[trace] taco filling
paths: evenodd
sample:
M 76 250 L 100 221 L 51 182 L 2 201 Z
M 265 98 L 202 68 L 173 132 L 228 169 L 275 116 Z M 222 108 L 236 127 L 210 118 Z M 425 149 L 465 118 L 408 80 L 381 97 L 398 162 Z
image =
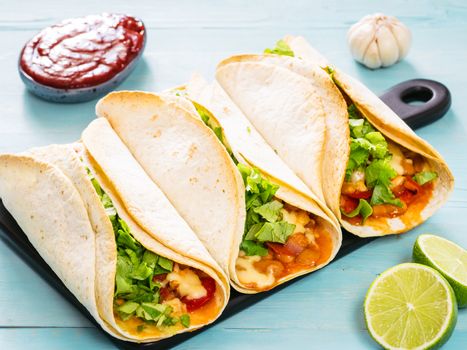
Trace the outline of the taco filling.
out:
M 244 234 L 236 264 L 236 268 L 239 280 L 250 288 L 266 289 L 277 284 L 279 280 L 287 276 L 304 270 L 308 270 L 328 260 L 332 250 L 332 240 L 328 232 L 322 228 L 315 216 L 301 209 L 292 206 L 282 201 L 274 196 L 279 187 L 265 179 L 258 170 L 239 163 L 238 167 L 243 177 L 246 189 L 246 207 L 247 213 Z
M 319 219 L 306 211 L 288 204 L 274 196 L 280 187 L 272 183 L 257 169 L 238 162 L 223 136 L 222 129 L 214 118 L 211 118 L 210 113 L 198 104 L 194 103 L 196 110 L 205 124 L 214 131 L 219 140 L 223 143 L 242 176 L 246 191 L 245 198 L 247 211 L 243 238 L 240 247 L 239 255 L 236 261 L 236 272 L 241 283 L 248 288 L 259 290 L 267 290 L 278 284 L 281 279 L 301 271 L 307 271 L 327 261 L 332 253 L 333 245 L 332 239 L 329 233 L 321 224 Z
M 350 104 L 348 108 L 350 133 L 350 153 L 340 199 L 340 207 L 343 219 L 354 225 L 360 225 L 370 218 L 393 218 L 403 215 L 410 207 L 418 204 L 425 206 L 431 196 L 434 182 L 438 176 L 430 167 L 423 157 L 388 140 L 367 121 L 358 110 L 354 104 Z
M 118 214 L 110 198 L 104 191 L 88 167 L 88 175 L 112 224 L 117 247 L 117 263 L 113 304 L 114 315 L 117 323 L 122 329 L 132 334 L 141 334 L 156 335 L 173 333 L 180 329 L 203 323 L 205 319 L 215 313 L 217 308 L 216 295 L 216 284 L 215 280 L 200 270 L 185 266 L 149 251 L 134 238 L 127 224 Z
M 433 184 L 438 176 L 430 167 L 423 157 L 396 144 L 386 139 L 384 135 L 373 127 L 359 111 L 339 85 L 335 82 L 346 102 L 348 107 L 350 134 L 350 154 L 346 169 L 344 182 L 342 186 L 340 200 L 340 209 L 343 219 L 354 225 L 362 225 L 367 219 L 388 218 L 394 218 L 405 214 L 410 207 L 418 206 L 422 209 L 428 202 L 433 191 Z M 294 56 L 294 52 L 285 41 L 279 40 L 273 49 L 266 49 L 264 53 Z M 333 78 L 333 69 L 326 66 L 327 73 Z

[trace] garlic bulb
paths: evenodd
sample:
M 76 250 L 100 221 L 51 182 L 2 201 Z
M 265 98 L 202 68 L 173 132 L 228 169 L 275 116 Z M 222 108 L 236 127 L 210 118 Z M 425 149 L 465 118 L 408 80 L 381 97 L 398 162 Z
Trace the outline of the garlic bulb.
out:
M 411 34 L 409 29 L 395 17 L 391 16 L 387 16 L 381 13 L 377 13 L 373 15 L 368 15 L 364 17 L 350 28 L 347 34 L 348 43 L 353 57 L 359 62 L 372 69 L 389 66 L 397 62 L 407 55 L 411 42 Z

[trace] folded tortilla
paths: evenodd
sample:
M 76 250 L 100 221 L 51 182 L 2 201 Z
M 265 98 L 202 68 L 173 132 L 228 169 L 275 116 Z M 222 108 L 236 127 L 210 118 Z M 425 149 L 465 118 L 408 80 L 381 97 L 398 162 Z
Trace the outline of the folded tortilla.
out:
M 329 63 L 301 37 L 286 37 L 284 41 L 296 57 L 271 54 L 233 56 L 221 62 L 217 68 L 216 77 L 221 86 L 288 166 L 317 194 L 322 196 L 343 227 L 354 234 L 364 237 L 398 233 L 404 232 L 420 224 L 435 212 L 446 200 L 453 187 L 453 177 L 445 162 L 436 150 L 412 131 L 399 117 L 365 86 L 333 67 L 329 68 Z M 353 190 L 347 172 L 350 154 L 349 108 L 355 108 L 358 115 L 368 121 L 374 129 L 384 135 L 394 162 L 400 158 L 405 161 L 407 152 L 423 158 L 424 172 L 436 173 L 437 178 L 425 186 L 416 186 L 405 170 L 397 171 L 398 179 L 391 176 L 395 187 L 395 181 L 403 182 L 401 196 L 410 197 L 413 202 L 403 202 L 388 194 L 388 198 L 394 205 L 373 201 L 371 190 L 363 186 L 366 191 L 355 192 L 356 198 L 343 196 L 343 191 Z M 368 201 L 363 211 L 365 215 L 357 212 L 366 204 L 359 205 L 362 200 Z M 324 119 L 324 138 L 322 125 L 316 126 L 320 118 Z M 321 174 L 314 168 L 309 164 L 320 164 Z M 315 147 L 310 147 L 312 140 L 319 140 Z M 350 217 L 343 214 L 344 208 L 349 209 L 347 213 Z M 321 186 L 321 191 L 315 189 L 318 182 Z M 364 186 L 364 180 L 359 179 L 359 184 Z M 308 100 L 315 107 L 310 109 Z M 410 192 L 404 186 L 413 187 Z M 400 164 L 396 164 L 396 169 L 401 168 Z
M 182 332 L 194 330 L 212 322 L 222 313 L 229 296 L 229 286 L 225 275 L 164 195 L 146 175 L 113 132 L 96 132 L 96 121 L 83 132 L 83 142 L 69 145 L 54 145 L 33 149 L 18 155 L 0 155 L 0 198 L 40 254 L 66 286 L 86 308 L 103 329 L 113 336 L 126 341 L 139 342 L 156 341 Z M 203 306 L 193 304 L 209 296 L 209 300 Z M 207 280 L 210 291 L 205 286 Z
M 151 178 L 164 192 L 182 216 L 190 225 L 213 256 L 229 275 L 233 287 L 244 293 L 253 293 L 270 289 L 293 278 L 323 267 L 333 259 L 341 244 L 341 233 L 337 221 L 332 214 L 293 173 L 286 167 L 249 124 L 237 123 L 231 115 L 240 111 L 231 111 L 227 96 L 213 100 L 201 98 L 207 86 L 193 82 L 184 91 L 159 95 L 141 92 L 117 92 L 109 94 L 100 101 L 96 108 L 97 115 L 106 119 Z M 279 186 L 275 198 L 296 209 L 293 213 L 303 212 L 304 225 L 316 221 L 316 236 L 322 235 L 317 244 L 322 243 L 323 254 L 307 265 L 288 273 L 282 263 L 264 263 L 262 255 L 247 256 L 239 251 L 244 234 L 247 211 L 245 205 L 246 188 L 239 170 L 235 164 L 236 160 L 245 166 L 260 169 L 265 179 Z M 198 114 L 198 108 L 203 108 L 216 127 L 206 125 L 207 118 Z M 260 271 L 255 266 L 269 264 Z M 188 93 L 189 98 L 178 96 Z M 274 271 L 282 268 L 282 274 Z M 276 248 L 284 246 L 278 242 Z

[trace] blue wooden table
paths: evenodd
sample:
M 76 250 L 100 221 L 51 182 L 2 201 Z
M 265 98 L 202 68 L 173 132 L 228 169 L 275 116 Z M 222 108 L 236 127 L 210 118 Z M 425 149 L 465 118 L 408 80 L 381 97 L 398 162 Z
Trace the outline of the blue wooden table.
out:
M 0 1 L 0 152 L 20 151 L 29 147 L 76 140 L 85 126 L 94 118 L 94 102 L 72 105 L 63 105 L 44 102 L 26 92 L 17 74 L 16 65 L 21 46 L 41 28 L 65 18 L 106 11 L 128 13 L 141 17 L 147 25 L 149 39 L 144 58 L 130 78 L 118 88 L 157 91 L 185 82 L 195 70 L 212 77 L 216 62 L 229 54 L 242 52 L 258 52 L 286 34 L 304 35 L 334 63 L 361 80 L 378 93 L 403 80 L 422 77 L 438 80 L 446 84 L 452 92 L 453 103 L 450 111 L 443 119 L 417 131 L 444 155 L 456 178 L 455 190 L 448 203 L 432 218 L 418 228 L 404 235 L 382 238 L 373 242 L 246 310 L 215 326 L 181 345 L 177 349 L 340 349 L 363 349 L 376 347 L 364 328 L 362 304 L 366 290 L 377 274 L 396 264 L 410 261 L 412 245 L 418 234 L 426 232 L 436 233 L 467 247 L 467 130 L 467 5 L 465 1 L 361 1 L 267 1 L 236 0 L 221 2 L 212 0 L 194 1 L 115 0 L 111 1 Z M 114 349 L 113 345 L 67 302 L 17 257 L 4 243 L 0 240 L 0 349 Z M 413 46 L 406 60 L 388 69 L 370 71 L 352 61 L 346 45 L 345 34 L 349 26 L 364 15 L 375 12 L 394 14 L 407 24 L 414 34 Z M 456 330 L 444 348 L 449 349 L 467 349 L 467 310 L 460 310 Z

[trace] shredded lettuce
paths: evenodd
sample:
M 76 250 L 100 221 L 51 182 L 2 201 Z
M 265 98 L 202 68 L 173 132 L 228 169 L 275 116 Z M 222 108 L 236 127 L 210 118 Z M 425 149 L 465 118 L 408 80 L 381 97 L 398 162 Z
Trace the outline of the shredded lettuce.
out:
M 288 45 L 284 40 L 279 40 L 278 42 L 277 40 L 275 47 L 271 49 L 272 48 L 266 48 L 263 53 L 282 55 L 294 57 L 294 53 Z
M 372 215 L 373 211 L 373 210 L 370 204 L 364 199 L 360 199 L 359 202 L 358 206 L 352 211 L 348 213 L 343 212 L 341 208 L 342 213 L 346 216 L 351 218 L 361 214 L 363 221 L 363 222 L 370 216 Z
M 185 314 L 181 316 L 180 319 L 181 322 L 184 327 L 187 328 L 190 326 L 190 318 L 189 314 Z
M 435 172 L 427 171 L 423 171 L 414 175 L 413 178 L 419 185 L 423 185 L 437 178 L 438 176 L 439 175 Z
M 280 218 L 280 209 L 282 209 L 283 205 L 282 203 L 276 200 L 275 200 L 268 202 L 259 207 L 253 208 L 253 211 L 261 216 L 269 222 L 272 223 L 278 221 Z
M 365 179 L 367 187 L 372 188 L 379 184 L 388 187 L 392 179 L 397 176 L 397 173 L 390 164 L 388 158 L 384 159 L 379 159 L 375 160 L 368 165 L 365 170 Z
M 231 157 L 235 164 L 239 163 L 238 162 L 233 153 L 230 147 L 226 141 L 223 134 L 223 130 L 221 126 L 212 118 L 209 112 L 205 108 L 198 104 L 194 103 L 193 104 L 199 115 L 204 124 L 212 130 L 216 136 L 226 149 L 230 157 Z
M 397 173 L 391 165 L 390 160 L 392 156 L 389 151 L 387 142 L 384 136 L 379 132 L 364 118 L 360 114 L 356 106 L 353 104 L 348 107 L 350 134 L 351 138 L 350 143 L 350 155 L 346 170 L 346 180 L 349 180 L 353 172 L 358 170 L 365 172 L 365 182 L 367 187 L 373 190 L 372 196 L 369 204 L 365 201 L 368 205 L 387 204 L 402 206 L 402 202 L 398 199 L 396 199 L 390 188 L 391 180 L 397 176 Z M 363 204 L 360 200 L 359 206 L 361 210 Z M 349 217 L 349 212 L 343 214 Z
M 262 243 L 254 242 L 256 241 L 246 240 L 244 239 L 241 243 L 240 248 L 243 252 L 244 251 L 247 256 L 254 256 L 256 255 L 261 256 L 265 256 L 268 254 L 268 250 Z
M 224 145 L 229 153 L 241 174 L 245 185 L 246 193 L 246 208 L 247 212 L 244 235 L 240 248 L 246 255 L 251 256 L 255 255 L 264 256 L 268 254 L 268 249 L 264 246 L 264 242 L 274 242 L 285 243 L 288 237 L 293 233 L 295 226 L 282 220 L 282 215 L 281 211 L 283 204 L 273 198 L 279 186 L 273 184 L 261 175 L 260 171 L 243 164 L 239 163 L 228 146 L 224 139 L 221 128 L 205 109 L 201 105 L 194 104 L 199 114 L 201 119 L 208 127 L 214 131 L 218 138 Z
M 246 208 L 247 212 L 244 235 L 240 248 L 247 255 L 256 255 L 265 256 L 268 252 L 264 246 L 264 242 L 272 242 L 285 243 L 290 235 L 294 232 L 295 226 L 283 220 L 281 211 L 283 204 L 273 198 L 279 187 L 262 176 L 260 172 L 256 169 L 240 163 L 237 166 L 242 176 L 246 189 Z
M 132 235 L 130 229 L 125 221 L 119 217 L 110 198 L 105 192 L 91 172 L 87 169 L 89 177 L 107 213 L 112 224 L 117 245 L 117 260 L 114 298 L 116 310 L 122 320 L 127 320 L 134 315 L 148 322 L 152 322 L 159 326 L 168 326 L 176 324 L 179 320 L 171 315 L 172 309 L 169 305 L 159 304 L 159 291 L 161 284 L 152 280 L 154 276 L 171 272 L 173 268 L 173 261 L 153 253 L 142 246 Z

